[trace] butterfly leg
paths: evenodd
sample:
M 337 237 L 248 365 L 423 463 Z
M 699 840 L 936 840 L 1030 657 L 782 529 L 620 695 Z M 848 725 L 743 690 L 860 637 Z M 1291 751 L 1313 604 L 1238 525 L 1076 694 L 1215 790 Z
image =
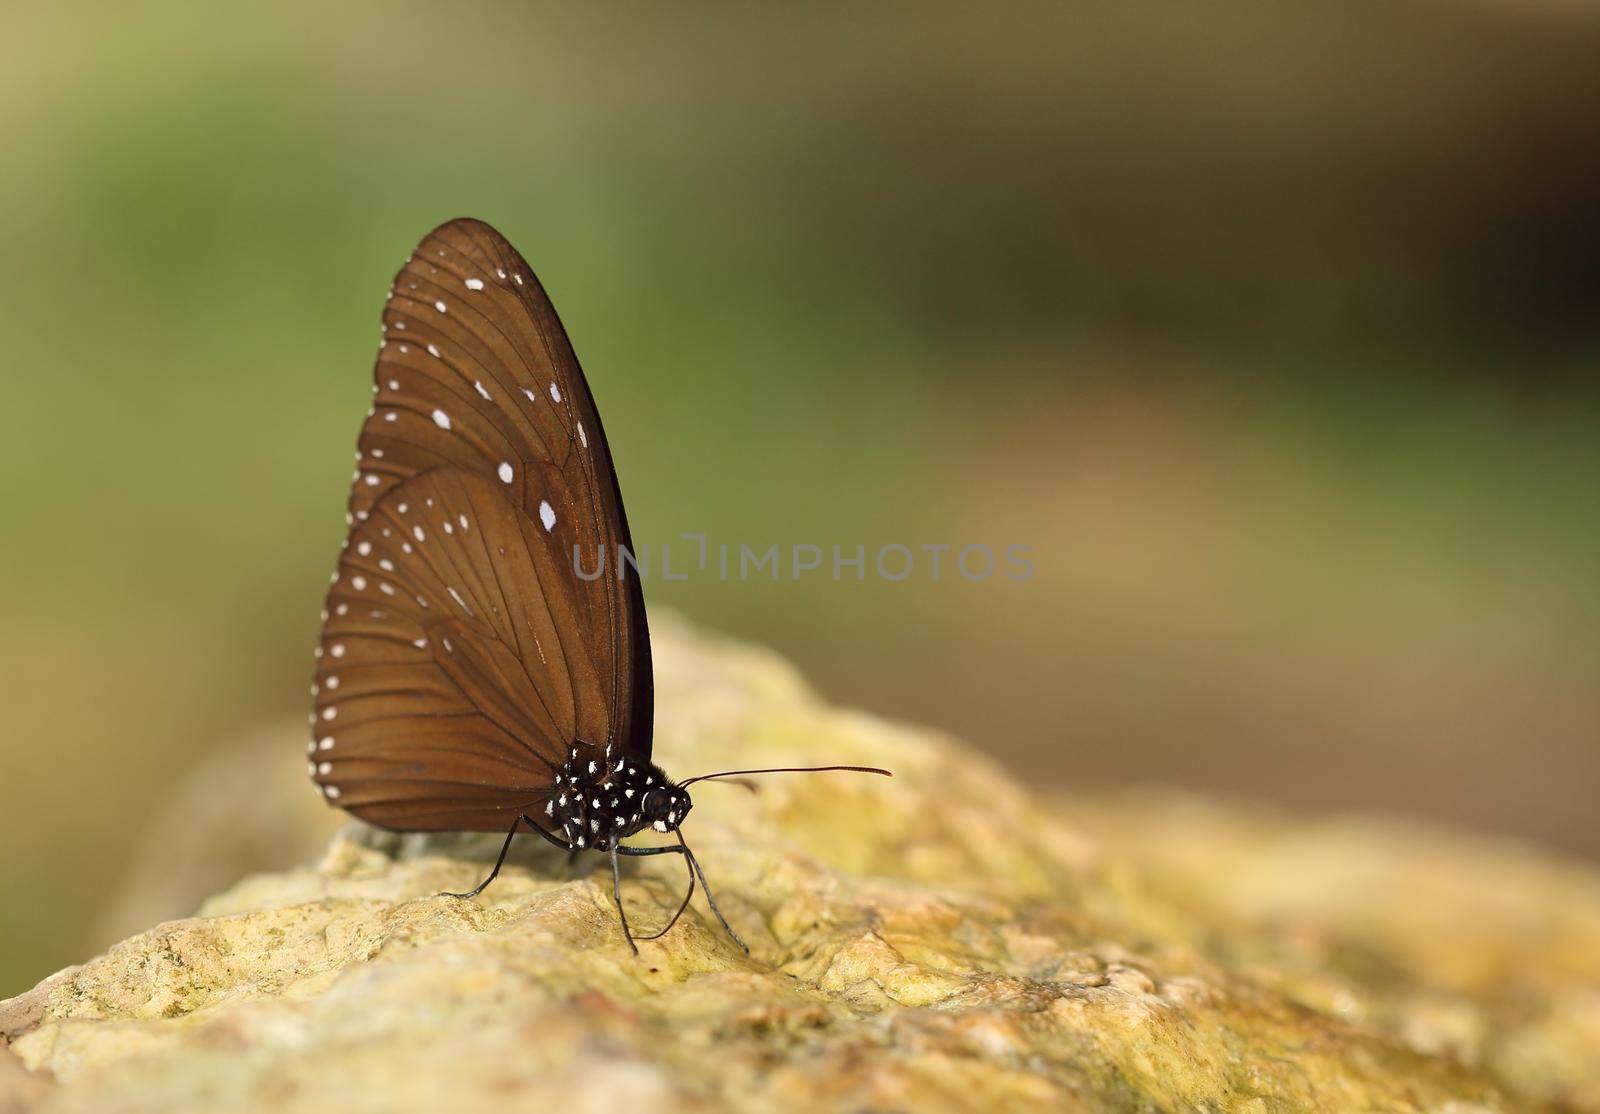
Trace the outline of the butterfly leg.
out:
M 698 861 L 686 844 L 682 844 L 683 852 L 689 863 L 693 874 L 698 877 L 709 906 L 721 925 L 733 941 L 748 955 L 749 948 L 731 926 L 721 912 Z
M 574 845 L 548 832 L 533 821 L 527 814 L 523 814 L 520 818 L 533 832 L 554 846 L 567 852 L 574 857 L 579 849 Z
M 642 940 L 653 940 L 661 938 L 675 925 L 685 911 L 695 891 L 695 877 L 692 867 L 689 867 L 688 886 L 685 894 L 678 908 L 664 927 L 656 933 L 649 936 L 641 936 L 636 938 Z
M 569 853 L 567 860 L 569 867 L 576 861 L 581 848 L 550 833 L 533 821 L 527 814 L 523 814 L 520 819 L 526 823 L 531 830 L 556 847 Z
M 513 821 L 510 829 L 493 867 L 488 876 L 473 889 L 464 893 L 444 892 L 439 896 L 448 896 L 464 899 L 471 899 L 483 892 L 499 873 L 507 856 L 512 841 L 517 832 L 519 825 L 525 818 L 519 815 Z
M 644 847 L 624 846 L 615 846 L 612 852 L 614 862 L 617 855 L 642 856 L 665 854 L 682 854 L 686 848 L 680 845 L 671 845 Z M 653 940 L 661 938 L 673 927 L 686 909 L 693 895 L 695 886 L 695 875 L 690 867 L 688 888 L 678 908 L 663 929 L 649 936 L 636 937 L 636 939 Z
M 692 852 L 682 840 L 681 830 L 678 834 L 680 843 L 676 845 L 670 845 L 647 847 L 631 847 L 623 846 L 615 849 L 617 853 L 636 856 L 673 853 L 683 854 L 688 862 L 691 870 L 691 880 L 697 876 L 702 890 L 706 895 L 710 908 L 723 928 L 744 953 L 749 954 L 749 948 L 727 922 L 716 902 L 702 869 Z
M 627 919 L 620 890 L 620 870 L 618 852 L 614 843 L 610 850 L 610 859 L 613 878 L 613 894 L 622 928 L 629 947 L 635 955 L 640 954 L 636 944 Z

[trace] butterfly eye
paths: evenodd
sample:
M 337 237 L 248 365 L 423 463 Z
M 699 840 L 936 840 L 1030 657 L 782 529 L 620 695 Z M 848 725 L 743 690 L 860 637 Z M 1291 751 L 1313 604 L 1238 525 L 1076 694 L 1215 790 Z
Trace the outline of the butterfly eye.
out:
M 644 817 L 652 821 L 664 819 L 670 809 L 671 802 L 669 794 L 660 788 L 646 792 L 641 804 L 640 809 Z

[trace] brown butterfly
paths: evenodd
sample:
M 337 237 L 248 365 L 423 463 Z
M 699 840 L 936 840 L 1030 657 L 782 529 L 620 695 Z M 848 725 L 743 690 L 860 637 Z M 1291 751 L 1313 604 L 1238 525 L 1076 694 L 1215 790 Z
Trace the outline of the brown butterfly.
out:
M 505 843 L 490 875 L 463 899 L 478 895 L 497 876 L 513 838 L 524 826 L 567 851 L 598 850 L 611 858 L 614 895 L 626 940 L 637 951 L 621 902 L 618 855 L 682 854 L 688 866 L 688 890 L 663 935 L 688 905 L 697 877 L 725 931 L 744 947 L 721 913 L 679 828 L 693 804 L 685 788 L 694 781 L 799 768 L 719 772 L 675 783 L 651 761 L 654 685 L 642 587 L 618 556 L 632 546 L 615 470 L 591 392 L 549 299 L 521 255 L 485 222 L 458 218 L 427 234 L 395 278 L 384 313 L 372 404 L 360 436 L 343 552 L 326 601 L 314 683 L 309 772 L 328 802 L 389 830 L 506 831 Z M 674 844 L 638 847 L 620 841 L 648 828 L 677 836 Z M 805 769 L 888 772 L 849 765 Z M 607 554 L 612 572 L 591 574 Z

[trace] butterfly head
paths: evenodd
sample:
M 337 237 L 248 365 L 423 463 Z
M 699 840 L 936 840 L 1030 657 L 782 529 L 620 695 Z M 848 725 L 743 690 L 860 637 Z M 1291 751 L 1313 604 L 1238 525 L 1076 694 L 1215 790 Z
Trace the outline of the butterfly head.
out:
M 664 782 L 646 791 L 642 801 L 641 812 L 654 830 L 664 833 L 677 830 L 692 807 L 692 800 L 686 790 L 669 782 Z

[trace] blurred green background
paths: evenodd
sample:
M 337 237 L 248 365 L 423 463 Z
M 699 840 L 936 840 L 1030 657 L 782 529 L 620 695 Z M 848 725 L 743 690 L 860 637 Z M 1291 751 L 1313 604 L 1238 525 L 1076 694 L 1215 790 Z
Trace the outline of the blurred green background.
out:
M 1042 784 L 1158 780 L 1312 809 L 1405 809 L 1600 854 L 1594 802 L 1600 763 L 1600 306 L 1600 14 L 1582 4 L 1359 2 L 1314 10 L 1265 2 L 894 6 L 284 3 L 9 6 L 0 38 L 0 377 L 0 816 L 0 995 L 84 954 L 135 845 L 197 762 L 228 739 L 300 717 L 388 280 L 423 231 L 457 214 L 490 219 L 533 261 L 563 314 L 602 407 L 639 541 L 698 531 L 732 542 L 1031 544 L 1034 580 L 649 584 L 651 600 L 792 655 L 831 698 L 954 730 Z

